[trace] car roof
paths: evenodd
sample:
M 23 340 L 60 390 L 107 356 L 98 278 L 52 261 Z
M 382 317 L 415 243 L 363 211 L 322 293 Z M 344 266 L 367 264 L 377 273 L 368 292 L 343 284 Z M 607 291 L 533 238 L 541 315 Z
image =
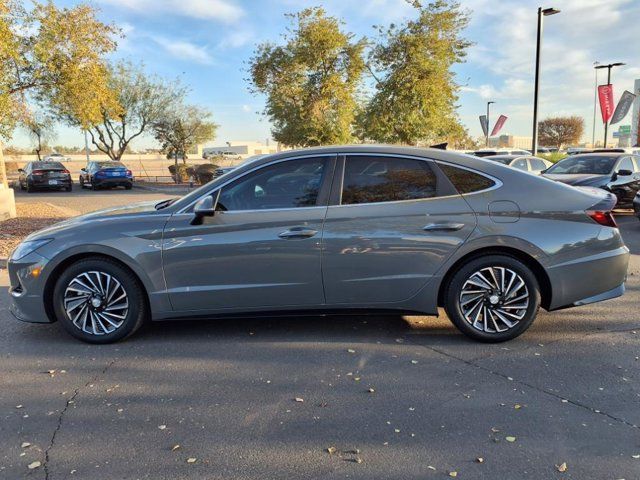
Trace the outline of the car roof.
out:
M 483 158 L 496 159 L 513 159 L 527 157 L 531 155 L 517 154 L 500 154 L 498 155 L 493 155 L 485 157 Z
M 590 152 L 588 153 L 578 153 L 565 158 L 574 158 L 581 157 L 579 158 L 585 157 L 589 158 L 590 157 L 617 157 L 629 155 L 629 154 L 622 152 L 598 152 L 594 153 Z

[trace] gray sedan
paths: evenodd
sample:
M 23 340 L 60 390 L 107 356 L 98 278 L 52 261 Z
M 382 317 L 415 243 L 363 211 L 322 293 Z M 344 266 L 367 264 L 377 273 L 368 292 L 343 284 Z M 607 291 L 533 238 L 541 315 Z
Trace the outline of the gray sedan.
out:
M 437 315 L 439 305 L 464 334 L 481 341 L 504 341 L 520 335 L 532 324 L 540 307 L 551 310 L 587 304 L 623 295 L 629 255 L 611 214 L 615 196 L 599 190 L 580 190 L 483 159 L 437 150 L 359 145 L 290 151 L 267 156 L 242 166 L 179 199 L 108 209 L 68 220 L 29 236 L 12 254 L 8 264 L 13 314 L 20 320 L 32 322 L 60 322 L 71 335 L 88 342 L 105 343 L 125 338 L 148 320 L 304 313 L 385 313 Z

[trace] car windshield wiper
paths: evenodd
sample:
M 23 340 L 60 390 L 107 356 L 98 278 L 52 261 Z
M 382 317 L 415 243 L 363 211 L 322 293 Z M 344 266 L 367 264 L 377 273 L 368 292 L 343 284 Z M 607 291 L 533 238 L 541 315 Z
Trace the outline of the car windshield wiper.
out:
M 155 205 L 155 209 L 158 210 L 160 210 L 169 206 L 176 201 L 177 198 L 173 198 L 169 199 L 162 201 Z

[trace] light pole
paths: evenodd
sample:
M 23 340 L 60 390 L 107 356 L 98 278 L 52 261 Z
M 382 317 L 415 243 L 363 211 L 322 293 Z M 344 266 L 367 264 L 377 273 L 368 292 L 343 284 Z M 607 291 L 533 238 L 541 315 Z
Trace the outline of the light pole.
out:
M 550 16 L 561 12 L 560 10 L 553 8 L 546 8 L 538 7 L 537 30 L 536 55 L 534 91 L 533 122 L 532 154 L 537 156 L 538 132 L 538 123 L 537 119 L 538 113 L 538 102 L 540 67 L 541 45 L 543 25 L 543 16 Z
M 594 93 L 593 116 L 592 137 L 592 148 L 595 148 L 595 133 L 596 123 L 597 101 L 597 97 L 598 75 L 598 71 L 597 66 L 601 64 L 598 60 L 593 63 L 594 67 L 595 76 Z
M 615 62 L 617 63 L 612 63 L 605 65 L 599 65 L 595 67 L 596 71 L 598 69 L 607 68 L 608 72 L 607 73 L 607 85 L 611 85 L 611 71 L 613 67 L 622 66 L 626 64 L 622 62 Z M 607 148 L 607 143 L 608 127 L 609 121 L 607 120 L 604 125 L 604 143 L 603 148 Z
M 486 134 L 486 146 L 488 147 L 489 138 L 490 118 L 490 105 L 495 103 L 495 101 L 488 101 L 487 103 L 486 124 L 487 129 Z

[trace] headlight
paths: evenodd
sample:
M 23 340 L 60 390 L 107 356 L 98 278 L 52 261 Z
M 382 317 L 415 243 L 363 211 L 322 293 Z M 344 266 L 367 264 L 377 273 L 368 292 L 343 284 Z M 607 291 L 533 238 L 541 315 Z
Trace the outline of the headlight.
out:
M 11 255 L 10 260 L 18 260 L 33 252 L 39 248 L 52 241 L 54 239 L 43 239 L 37 240 L 25 241 L 19 244 L 14 250 Z

